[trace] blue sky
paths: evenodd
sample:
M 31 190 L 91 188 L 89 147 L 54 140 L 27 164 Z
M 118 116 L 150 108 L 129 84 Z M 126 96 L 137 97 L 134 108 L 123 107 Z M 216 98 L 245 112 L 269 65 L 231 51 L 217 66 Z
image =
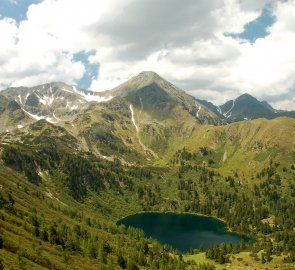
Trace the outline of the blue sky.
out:
M 262 38 L 268 35 L 267 30 L 268 27 L 272 25 L 275 21 L 275 17 L 271 14 L 271 10 L 268 6 L 263 9 L 263 10 L 260 16 L 255 20 L 245 25 L 245 31 L 239 35 L 239 37 L 248 40 L 253 43 L 257 38 Z
M 99 65 L 94 63 L 95 64 L 90 63 L 88 59 L 89 57 L 90 56 L 95 54 L 95 52 L 94 51 L 88 52 L 82 51 L 75 54 L 74 55 L 74 60 L 76 61 L 80 61 L 84 64 L 85 68 L 85 72 L 83 76 L 77 83 L 78 87 L 84 89 L 89 89 L 91 85 L 92 80 L 97 79 L 99 70 Z
M 9 17 L 14 19 L 18 22 L 22 21 L 22 20 L 26 19 L 26 15 L 28 7 L 32 4 L 37 3 L 43 1 L 41 0 L 1 0 L 0 11 L 1 16 L 4 17 Z
M 271 14 L 271 10 L 269 6 L 267 6 L 269 5 L 265 6 L 261 13 L 261 15 L 256 19 L 255 20 L 248 23 L 244 26 L 244 30 L 242 33 L 236 34 L 228 34 L 229 36 L 241 38 L 247 40 L 252 43 L 257 39 L 266 37 L 269 33 L 267 32 L 267 28 L 271 26 L 275 21 L 275 17 Z

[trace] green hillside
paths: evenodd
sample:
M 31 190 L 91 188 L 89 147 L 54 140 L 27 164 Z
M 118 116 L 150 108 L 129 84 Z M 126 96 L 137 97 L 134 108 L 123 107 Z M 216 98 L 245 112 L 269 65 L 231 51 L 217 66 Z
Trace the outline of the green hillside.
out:
M 23 126 L 0 133 L 0 260 L 0 269 L 198 269 L 295 269 L 295 118 L 281 117 L 272 120 L 260 119 L 223 124 L 221 118 L 208 107 L 191 97 L 153 73 L 143 73 L 110 92 L 103 93 L 103 97 L 114 96 L 106 102 L 89 102 L 76 109 L 68 109 L 63 106 L 67 101 L 63 93 L 70 96 L 75 104 L 80 103 L 81 92 L 62 84 L 46 85 L 44 94 L 59 95 L 54 107 L 44 104 L 36 109 L 53 114 L 58 112 L 57 121 L 31 119 L 19 103 L 14 100 L 13 91 L 18 95 L 18 89 L 6 93 L 12 100 L 0 98 L 0 120 L 5 121 L 5 127 L 17 125 L 17 117 L 24 116 L 23 123 L 28 122 Z M 143 211 L 151 211 L 201 214 L 217 218 L 226 222 L 229 230 L 247 235 L 256 240 L 252 243 L 222 244 L 205 250 L 192 250 L 187 254 L 182 254 L 168 246 L 162 246 L 154 240 L 146 238 L 141 230 L 115 225 L 120 218 Z
M 159 166 L 159 159 L 147 160 L 143 158 L 141 163 L 135 165 L 127 164 L 117 159 L 110 161 L 79 148 L 79 139 L 69 133 L 63 128 L 57 127 L 42 120 L 30 126 L 25 132 L 20 130 L 1 144 L 1 235 L 2 243 L 1 256 L 3 265 L 23 269 L 98 269 L 114 269 L 136 267 L 152 269 L 193 269 L 191 260 L 184 262 L 169 248 L 160 246 L 153 241 L 145 239 L 140 231 L 116 226 L 115 222 L 121 217 L 141 211 L 169 211 L 199 213 L 220 218 L 226 221 L 231 229 L 248 234 L 256 238 L 257 242 L 252 246 L 247 246 L 239 251 L 271 252 L 271 257 L 280 255 L 277 260 L 282 266 L 293 267 L 290 263 L 295 235 L 293 230 L 295 226 L 293 213 L 295 199 L 294 175 L 294 120 L 286 118 L 271 120 L 258 120 L 217 127 L 197 125 L 192 136 L 178 145 L 179 149 L 171 155 L 173 147 L 162 156 L 162 162 L 168 160 L 166 164 Z M 9 142 L 13 136 L 19 138 L 19 142 Z M 258 269 L 265 264 L 255 261 Z M 276 265 L 269 261 L 269 270 Z M 229 152 L 224 160 L 224 151 Z M 212 264 L 215 260 L 205 259 Z M 272 239 L 271 249 L 268 239 Z M 248 165 L 251 159 L 253 166 Z M 234 266 L 235 259 L 231 259 Z

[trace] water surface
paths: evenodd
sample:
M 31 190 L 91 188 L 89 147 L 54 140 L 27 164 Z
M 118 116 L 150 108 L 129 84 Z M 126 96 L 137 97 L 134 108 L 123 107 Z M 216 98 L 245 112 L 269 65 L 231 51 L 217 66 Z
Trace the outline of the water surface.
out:
M 128 227 L 131 226 L 142 229 L 147 237 L 151 237 L 158 240 L 162 244 L 167 244 L 177 249 L 182 252 L 186 252 L 191 249 L 203 248 L 206 249 L 210 246 L 222 243 L 238 243 L 240 240 L 249 241 L 249 238 L 235 233 L 228 232 L 226 229 L 226 224 L 218 220 L 213 218 L 189 214 L 163 213 L 141 213 L 135 215 L 129 216 L 119 221 L 118 224 L 123 224 Z

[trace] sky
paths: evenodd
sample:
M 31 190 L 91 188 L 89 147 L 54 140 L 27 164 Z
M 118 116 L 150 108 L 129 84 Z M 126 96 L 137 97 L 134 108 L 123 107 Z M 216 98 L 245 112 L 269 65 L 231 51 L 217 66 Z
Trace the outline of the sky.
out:
M 277 109 L 295 110 L 295 0 L 188 0 L 184 1 L 173 0 L 0 0 L 0 89 L 15 86 L 32 86 L 54 81 L 61 81 L 94 91 L 104 91 L 114 87 L 145 70 L 152 70 L 197 98 L 208 100 L 219 105 L 246 92 L 261 100 L 266 100 Z

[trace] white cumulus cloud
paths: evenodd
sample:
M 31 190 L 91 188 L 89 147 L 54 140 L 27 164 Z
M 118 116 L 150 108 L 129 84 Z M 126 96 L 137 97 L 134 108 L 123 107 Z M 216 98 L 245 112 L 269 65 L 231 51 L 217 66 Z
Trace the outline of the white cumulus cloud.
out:
M 266 0 L 225 0 L 221 1 L 193 0 L 182 1 L 176 0 L 74 0 L 44 0 L 30 6 L 27 13 L 27 18 L 19 23 L 10 18 L 2 17 L 0 21 L 1 40 L 0 45 L 0 86 L 10 85 L 15 86 L 24 85 L 28 86 L 51 81 L 63 81 L 67 83 L 76 83 L 86 71 L 85 64 L 75 60 L 74 55 L 80 51 L 93 52 L 88 59 L 90 63 L 99 65 L 99 73 L 97 79 L 93 78 L 91 89 L 98 91 L 111 89 L 136 74 L 144 70 L 153 70 L 198 98 L 208 99 L 218 104 L 245 92 L 252 94 L 257 97 L 271 101 L 278 109 L 295 109 L 294 96 L 295 77 L 293 73 L 295 60 L 295 16 L 295 0 L 284 1 Z M 257 39 L 254 43 L 229 36 L 228 32 L 238 34 L 243 32 L 247 23 L 257 19 L 261 14 L 266 4 L 275 18 L 274 24 L 267 29 L 268 36 Z

